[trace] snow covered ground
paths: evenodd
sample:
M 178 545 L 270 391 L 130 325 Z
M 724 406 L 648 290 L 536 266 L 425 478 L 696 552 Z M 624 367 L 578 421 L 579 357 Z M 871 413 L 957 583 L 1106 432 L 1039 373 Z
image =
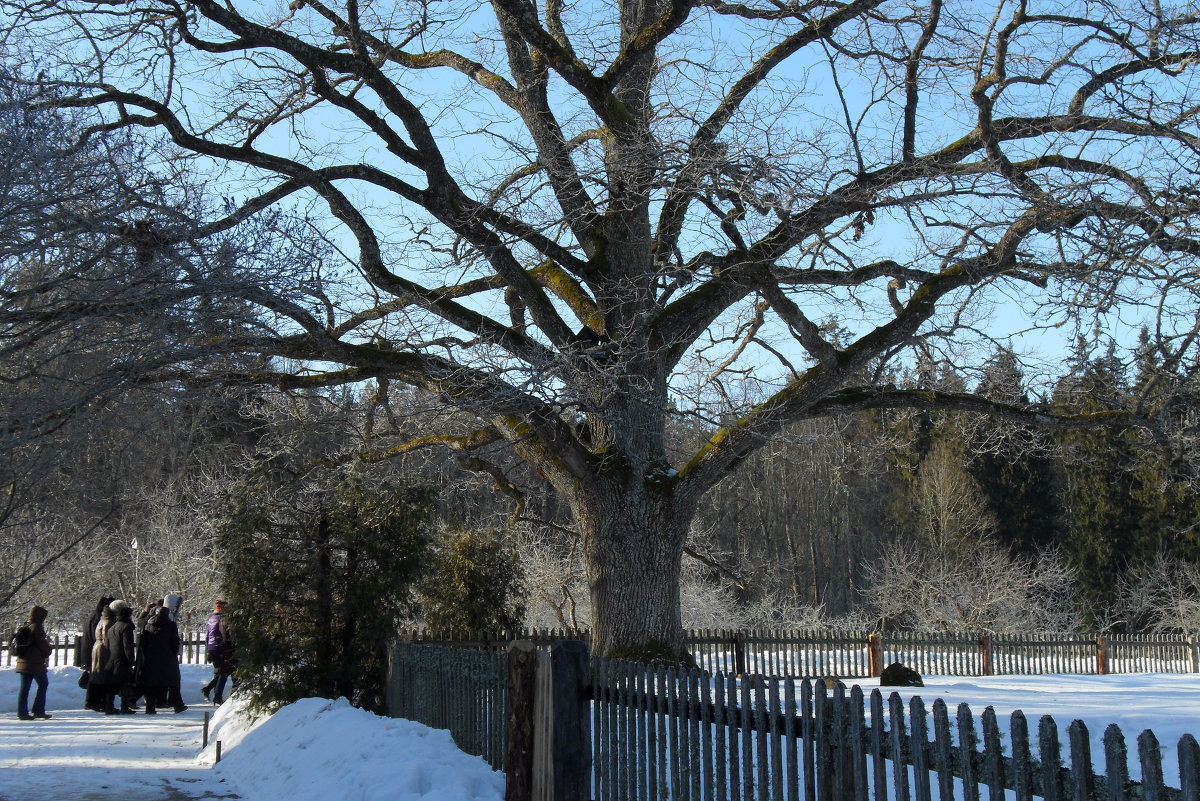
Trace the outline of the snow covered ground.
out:
M 51 720 L 19 721 L 16 714 L 18 678 L 11 670 L 0 670 L 0 801 L 186 801 L 190 799 L 240 798 L 249 801 L 416 801 L 498 801 L 503 797 L 504 779 L 480 759 L 456 750 L 448 733 L 405 720 L 383 718 L 353 708 L 345 700 L 306 699 L 264 719 L 252 720 L 235 696 L 219 708 L 205 702 L 198 691 L 211 673 L 207 666 L 183 665 L 184 700 L 191 708 L 180 714 L 107 716 L 83 710 L 77 667 L 52 668 L 47 707 Z M 204 712 L 211 713 L 209 748 L 201 750 Z M 214 765 L 217 740 L 222 746 L 222 762 Z
M 209 675 L 206 666 L 182 666 L 185 700 L 192 708 L 181 714 L 106 716 L 84 711 L 75 667 L 52 670 L 48 708 L 54 717 L 48 721 L 23 722 L 16 719 L 17 675 L 0 669 L 0 801 L 182 801 L 225 798 L 252 801 L 328 801 L 338 799 L 405 801 L 500 800 L 503 795 L 503 777 L 477 758 L 458 752 L 447 734 L 407 721 L 381 718 L 353 708 L 344 701 L 306 699 L 262 720 L 252 720 L 235 698 L 218 709 L 204 702 L 198 691 Z M 1177 787 L 1174 747 L 1184 733 L 1200 733 L 1200 675 L 1143 674 L 1123 676 L 927 677 L 927 687 L 901 691 L 904 698 L 917 693 L 930 704 L 939 696 L 952 706 L 967 702 L 977 717 L 990 703 L 1004 722 L 1013 709 L 1023 709 L 1033 728 L 1041 714 L 1052 714 L 1063 733 L 1072 719 L 1084 719 L 1096 742 L 1108 723 L 1120 724 L 1130 744 L 1145 727 L 1153 730 L 1162 742 L 1166 782 Z M 209 748 L 201 749 L 204 712 L 212 713 Z M 214 765 L 216 740 L 222 743 L 222 761 Z M 862 680 L 865 691 L 876 685 Z

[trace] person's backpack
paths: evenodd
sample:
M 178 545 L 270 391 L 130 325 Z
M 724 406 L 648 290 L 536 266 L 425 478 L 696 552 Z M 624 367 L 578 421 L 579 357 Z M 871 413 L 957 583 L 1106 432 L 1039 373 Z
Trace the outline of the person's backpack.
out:
M 27 658 L 33 654 L 34 644 L 34 639 L 33 632 L 29 626 L 21 626 L 14 634 L 11 643 L 11 649 L 13 654 L 19 658 Z

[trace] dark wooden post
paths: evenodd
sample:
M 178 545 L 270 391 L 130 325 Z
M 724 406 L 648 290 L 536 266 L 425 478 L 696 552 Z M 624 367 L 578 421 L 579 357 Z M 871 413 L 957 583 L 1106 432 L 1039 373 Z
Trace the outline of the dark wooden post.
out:
M 843 801 L 834 796 L 834 781 L 833 772 L 838 762 L 836 758 L 836 747 L 833 741 L 832 719 L 833 705 L 827 695 L 828 691 L 824 681 L 814 681 L 813 713 L 814 749 L 816 755 L 815 766 L 815 801 Z M 747 765 L 746 770 L 752 770 L 751 766 Z
M 506 724 L 507 744 L 504 763 L 506 776 L 505 801 L 532 801 L 534 742 L 534 711 L 536 684 L 537 652 L 532 642 L 525 640 L 511 643 L 506 654 L 508 663 Z
M 1108 661 L 1109 651 L 1107 639 L 1102 635 L 1098 635 L 1095 640 L 1096 662 L 1096 671 L 1098 675 L 1108 675 Z
M 877 632 L 868 635 L 868 647 L 869 667 L 870 677 L 877 677 L 881 676 L 884 667 L 883 662 L 883 648 L 882 635 Z
M 1189 670 L 1194 673 L 1200 672 L 1200 651 L 1195 637 L 1189 635 L 1186 640 L 1188 648 L 1189 658 Z
M 992 636 L 985 634 L 979 639 L 980 652 L 983 676 L 989 676 L 993 675 L 993 649 Z
M 855 780 L 853 738 L 862 735 L 853 728 L 849 701 L 846 696 L 844 684 L 838 680 L 834 685 L 832 700 L 834 708 L 832 718 L 835 729 L 834 736 L 835 792 L 842 801 L 856 801 L 858 794 Z M 866 798 L 866 788 L 862 787 L 862 797 Z
M 589 801 L 591 785 L 591 747 L 589 717 L 589 648 L 577 639 L 555 643 L 551 648 L 551 662 L 553 695 L 552 708 L 554 713 L 552 757 L 553 773 L 553 801 Z
M 742 634 L 740 631 L 734 633 L 732 643 L 734 651 L 734 660 L 735 674 L 740 676 L 746 674 L 746 660 L 745 645 Z

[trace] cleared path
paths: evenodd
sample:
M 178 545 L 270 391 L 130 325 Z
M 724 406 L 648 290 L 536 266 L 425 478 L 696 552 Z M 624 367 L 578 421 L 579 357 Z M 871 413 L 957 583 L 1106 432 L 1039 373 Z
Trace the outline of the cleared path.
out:
M 52 670 L 48 707 L 51 720 L 21 721 L 16 717 L 16 676 L 9 671 L 0 672 L 0 793 L 0 801 L 182 801 L 238 797 L 213 791 L 208 767 L 196 761 L 201 749 L 204 713 L 215 709 L 203 701 L 197 689 L 208 671 L 202 666 L 183 666 L 184 696 L 190 708 L 182 713 L 137 714 L 108 716 L 81 709 L 83 692 L 73 685 L 78 673 L 73 667 Z

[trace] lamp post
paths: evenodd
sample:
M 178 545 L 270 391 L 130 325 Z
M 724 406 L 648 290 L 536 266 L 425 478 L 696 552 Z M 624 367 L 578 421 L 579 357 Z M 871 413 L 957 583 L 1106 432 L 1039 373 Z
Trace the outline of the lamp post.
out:
M 140 543 L 136 535 L 132 540 L 130 545 L 134 559 L 134 583 L 133 587 L 134 601 L 135 608 L 140 609 L 141 604 L 140 589 Z

